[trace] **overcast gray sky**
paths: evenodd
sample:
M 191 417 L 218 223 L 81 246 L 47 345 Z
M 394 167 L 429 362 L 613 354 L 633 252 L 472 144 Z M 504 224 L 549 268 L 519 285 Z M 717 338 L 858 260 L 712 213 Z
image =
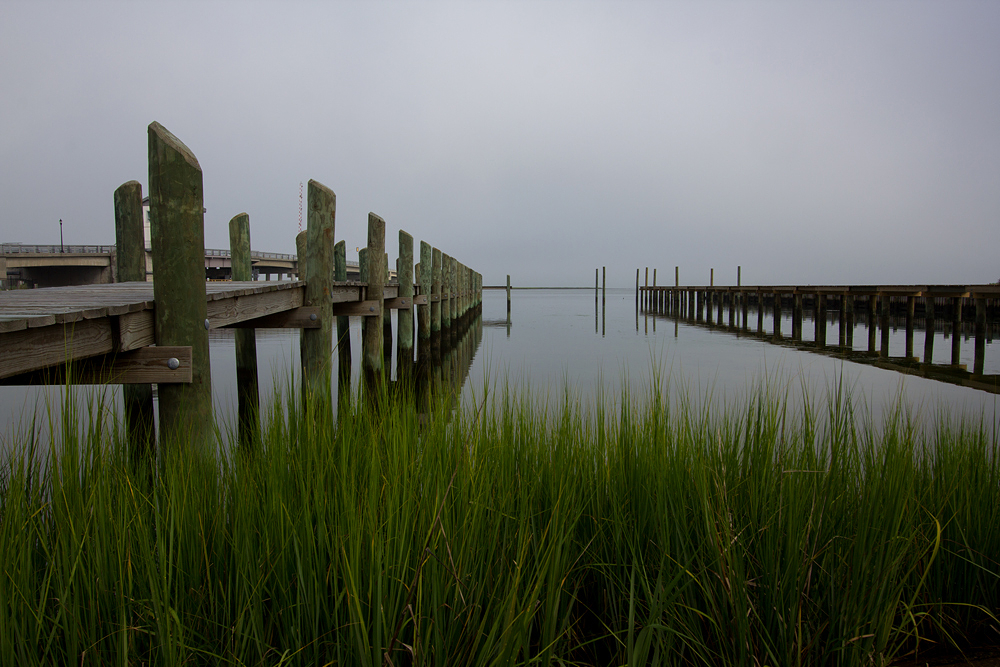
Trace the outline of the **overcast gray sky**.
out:
M 365 243 L 368 211 L 384 216 L 391 255 L 400 227 L 454 255 L 496 285 L 510 272 L 516 285 L 588 285 L 597 266 L 607 265 L 609 286 L 633 286 L 636 267 L 659 267 L 661 284 L 679 264 L 682 283 L 705 284 L 713 266 L 719 283 L 735 282 L 736 265 L 743 265 L 744 284 L 992 282 L 1000 277 L 1000 2 L 721 3 L 691 2 L 275 2 L 4 2 L 0 17 L 0 242 L 58 243 L 61 217 L 67 243 L 114 243 L 113 190 L 133 178 L 147 191 L 146 126 L 156 119 L 192 148 L 204 171 L 206 247 L 228 248 L 228 220 L 242 210 L 250 214 L 253 249 L 293 253 L 299 217 L 299 183 L 315 178 L 337 192 L 336 234 L 352 249 Z

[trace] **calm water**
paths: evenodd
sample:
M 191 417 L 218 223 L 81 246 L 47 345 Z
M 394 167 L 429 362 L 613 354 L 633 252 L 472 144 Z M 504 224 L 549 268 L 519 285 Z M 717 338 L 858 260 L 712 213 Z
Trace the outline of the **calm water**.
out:
M 763 341 L 759 338 L 670 318 L 637 314 L 632 289 L 609 289 L 602 304 L 590 290 L 514 290 L 510 326 L 506 319 L 506 297 L 504 291 L 484 291 L 481 334 L 475 333 L 465 347 L 465 356 L 455 374 L 462 376 L 461 402 L 470 404 L 482 396 L 484 386 L 501 381 L 528 387 L 540 398 L 561 402 L 566 388 L 585 405 L 603 390 L 616 396 L 624 385 L 637 392 L 645 389 L 656 372 L 668 383 L 673 396 L 683 391 L 698 400 L 727 401 L 742 397 L 766 377 L 774 388 L 788 391 L 793 403 L 800 400 L 802 387 L 820 406 L 828 388 L 840 381 L 851 387 L 856 398 L 863 399 L 877 413 L 898 398 L 930 418 L 941 413 L 985 418 L 987 424 L 995 424 L 997 399 L 994 394 Z M 263 330 L 256 333 L 262 401 L 267 399 L 275 386 L 285 386 L 298 363 L 298 332 L 294 330 Z M 211 338 L 212 381 L 216 413 L 222 424 L 232 424 L 236 410 L 234 340 L 231 331 L 215 330 Z M 0 387 L 4 439 L 18 423 L 23 423 L 32 414 L 44 415 L 46 402 L 58 402 L 61 388 Z M 936 332 L 934 362 L 950 361 L 951 342 L 944 332 Z M 986 345 L 985 374 L 1000 374 L 1000 355 L 992 341 Z M 352 317 L 352 343 L 356 384 L 361 335 L 360 320 Z M 906 334 L 901 328 L 890 335 L 891 355 L 903 356 Z M 854 348 L 867 350 L 867 329 L 859 323 L 854 332 Z M 972 339 L 963 340 L 961 361 L 972 368 Z M 83 388 L 77 395 L 102 389 L 120 409 L 120 397 L 114 388 Z M 916 331 L 913 350 L 922 355 L 924 332 Z M 828 323 L 827 341 L 837 341 L 837 323 Z M 780 328 L 787 336 L 791 331 L 790 312 Z M 803 322 L 806 339 L 812 339 L 813 322 Z M 765 331 L 772 330 L 770 313 L 764 317 Z M 756 329 L 756 312 L 750 309 L 751 328 Z

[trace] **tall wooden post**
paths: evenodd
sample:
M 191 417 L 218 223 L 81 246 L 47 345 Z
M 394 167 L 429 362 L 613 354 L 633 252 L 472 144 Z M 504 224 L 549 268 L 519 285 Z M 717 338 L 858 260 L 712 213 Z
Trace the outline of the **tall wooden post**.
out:
M 116 235 L 116 278 L 118 282 L 146 282 L 146 265 L 143 226 L 141 184 L 133 180 L 123 184 L 114 192 L 114 204 Z M 131 457 L 137 462 L 149 455 L 155 443 L 152 384 L 123 384 L 124 415 Z M 5 270 L 0 278 L 6 280 Z
M 507 274 L 506 279 L 506 285 L 507 307 L 507 317 L 508 321 L 510 320 L 511 310 L 511 287 L 510 274 Z
M 303 397 L 306 402 L 317 401 L 321 407 L 329 404 L 332 385 L 332 353 L 333 337 L 332 286 L 334 267 L 334 244 L 336 197 L 334 192 L 322 184 L 310 179 L 307 185 L 307 232 L 305 276 L 306 286 L 304 305 L 317 309 L 320 327 L 312 329 L 302 329 L 300 337 Z
M 640 269 L 637 268 L 636 277 L 636 285 L 635 294 L 636 308 L 637 312 L 639 308 L 639 298 L 640 292 L 639 288 L 640 284 Z M 597 283 L 596 269 L 595 270 L 595 303 L 597 298 L 597 288 L 596 281 Z
M 821 346 L 826 346 L 827 342 L 827 298 L 825 294 L 817 294 L 816 297 L 815 315 L 816 319 L 814 341 Z
M 872 353 L 876 352 L 876 335 L 877 331 L 876 312 L 876 300 L 877 296 L 871 293 L 868 298 L 868 351 Z
M 238 440 L 242 448 L 249 448 L 256 443 L 259 430 L 259 389 L 255 330 L 251 328 L 238 328 L 235 332 L 235 346 L 238 402 Z M 231 257 L 231 273 L 233 281 L 250 281 L 252 277 L 251 245 L 249 216 L 244 212 L 230 219 L 229 226 Z
M 423 363 L 429 360 L 431 333 L 431 315 L 432 305 L 431 301 L 432 281 L 432 269 L 433 253 L 432 248 L 427 242 L 421 241 L 420 250 L 419 292 L 426 301 L 418 306 L 417 314 L 418 324 L 418 358 Z
M 348 315 L 342 315 L 336 317 L 337 335 L 336 345 L 338 352 L 338 393 L 343 394 L 348 390 L 350 383 L 352 360 L 350 332 L 350 320 Z M 346 251 L 346 241 L 342 240 L 334 245 L 334 280 L 338 282 L 346 282 L 347 278 Z
M 414 289 L 413 270 L 414 261 L 412 236 L 401 229 L 399 235 L 399 258 L 397 270 L 397 277 L 399 286 L 398 297 L 407 301 L 397 311 L 398 357 L 397 362 L 397 373 L 401 378 L 410 375 L 414 358 L 413 343 L 413 317 L 412 302 Z
M 763 291 L 758 290 L 756 294 L 757 296 L 757 334 L 763 334 L 764 303 Z
M 645 269 L 645 282 L 642 301 L 642 306 L 643 310 L 648 310 L 649 304 L 649 294 L 648 290 L 649 284 L 649 269 L 647 266 Z
M 442 286 L 441 291 L 442 295 L 441 308 L 441 327 L 444 332 L 451 328 L 451 311 L 450 304 L 452 288 L 451 281 L 451 257 L 446 253 L 442 253 L 441 257 L 442 263 L 441 282 Z
M 432 340 L 440 333 L 442 321 L 441 311 L 442 277 L 442 252 L 437 248 L 433 248 L 433 262 L 431 278 L 431 290 L 433 299 L 431 311 L 431 334 Z
M 389 378 L 392 364 L 392 351 L 393 347 L 392 340 L 393 339 L 391 317 L 391 308 L 384 308 L 384 289 L 383 291 L 382 327 L 383 335 L 383 343 L 382 347 L 383 355 L 383 366 L 387 379 Z M 390 282 L 389 261 L 387 252 L 383 252 L 383 260 L 382 264 L 384 280 L 383 285 L 388 285 Z
M 306 274 L 307 253 L 308 253 L 307 247 L 308 243 L 307 238 L 307 231 L 302 231 L 297 234 L 295 238 L 297 257 L 297 277 L 299 281 L 304 281 Z
M 178 139 L 158 123 L 153 121 L 148 128 L 148 143 L 151 237 L 154 268 L 155 338 L 159 346 L 190 346 L 192 350 L 192 383 L 160 384 L 158 388 L 160 425 L 164 442 L 189 443 L 195 447 L 207 447 L 214 437 L 213 423 L 204 256 L 204 215 L 202 171 L 194 154 Z
M 372 315 L 363 319 L 362 329 L 363 357 L 362 367 L 368 381 L 376 380 L 383 372 L 383 346 L 382 315 L 384 307 L 384 289 L 386 270 L 384 265 L 385 251 L 385 221 L 373 213 L 369 213 L 368 226 L 367 264 L 368 268 L 366 300 L 377 302 L 376 310 Z
M 606 267 L 602 267 L 602 302 L 606 301 Z M 654 270 L 654 285 L 655 283 L 655 268 Z

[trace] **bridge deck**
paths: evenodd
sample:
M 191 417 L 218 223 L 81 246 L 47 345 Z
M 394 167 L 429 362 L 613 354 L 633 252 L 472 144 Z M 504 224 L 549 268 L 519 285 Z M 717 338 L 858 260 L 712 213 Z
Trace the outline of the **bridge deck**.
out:
M 111 284 L 0 291 L 0 379 L 7 378 L 94 356 L 124 353 L 155 344 L 153 283 L 131 282 Z M 305 283 L 298 281 L 279 282 L 206 282 L 209 328 L 233 326 L 270 327 L 306 327 L 319 325 L 307 320 L 301 312 L 305 294 Z M 331 298 L 334 304 L 359 305 L 365 296 L 365 284 L 356 282 L 341 282 L 334 285 Z M 385 287 L 386 307 L 396 307 L 397 285 Z M 299 312 L 298 320 L 291 316 Z

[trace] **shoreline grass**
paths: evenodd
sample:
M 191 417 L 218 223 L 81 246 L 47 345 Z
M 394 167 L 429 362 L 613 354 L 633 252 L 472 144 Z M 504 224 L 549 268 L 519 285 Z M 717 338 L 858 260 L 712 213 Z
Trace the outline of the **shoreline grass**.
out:
M 147 468 L 128 461 L 122 430 L 101 417 L 108 408 L 98 399 L 81 415 L 69 404 L 49 422 L 61 446 L 40 460 L 24 441 L 4 460 L 0 481 L 0 664 L 465 665 L 552 664 L 639 665 L 879 665 L 939 643 L 960 646 L 998 638 L 1000 599 L 1000 477 L 997 436 L 969 420 L 924 425 L 900 403 L 877 423 L 845 391 L 834 390 L 820 410 L 807 399 L 797 408 L 766 382 L 723 407 L 677 399 L 658 380 L 642 395 L 623 393 L 584 411 L 569 393 L 554 403 L 535 401 L 523 387 L 487 387 L 476 408 L 454 411 L 444 402 L 423 420 L 411 401 L 378 399 L 389 408 L 375 414 L 357 399 L 334 419 L 298 402 L 294 391 L 274 400 L 257 452 L 194 452 L 174 442 Z

